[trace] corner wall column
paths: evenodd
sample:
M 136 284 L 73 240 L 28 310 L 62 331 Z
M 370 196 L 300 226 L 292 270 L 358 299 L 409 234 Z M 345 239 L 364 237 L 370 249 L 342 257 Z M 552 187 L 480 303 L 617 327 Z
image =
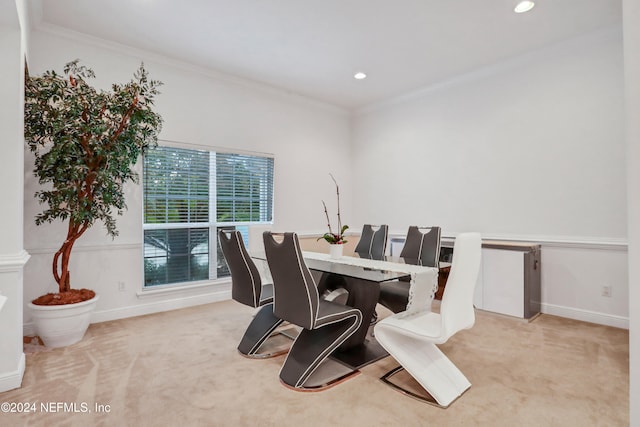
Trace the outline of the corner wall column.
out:
M 20 387 L 25 369 L 25 358 L 23 350 L 23 269 L 30 255 L 23 250 L 24 162 L 24 139 L 23 132 L 24 100 L 24 71 L 25 51 L 18 14 L 17 6 L 8 17 L 4 12 L 0 24 L 0 76 L 0 145 L 2 152 L 0 159 L 0 201 L 2 205 L 0 213 L 0 293 L 6 298 L 0 312 L 0 392 Z

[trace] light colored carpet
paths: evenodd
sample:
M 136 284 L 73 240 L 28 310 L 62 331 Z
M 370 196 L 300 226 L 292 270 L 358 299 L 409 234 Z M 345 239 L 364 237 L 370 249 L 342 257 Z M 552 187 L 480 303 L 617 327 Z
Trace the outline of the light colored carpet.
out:
M 0 394 L 0 402 L 37 402 L 37 413 L 19 414 L 0 413 L 0 426 L 163 426 L 167 425 L 196 426 L 609 426 L 629 425 L 628 378 L 628 331 L 543 315 L 531 323 L 479 311 L 475 327 L 459 333 L 441 348 L 471 381 L 472 387 L 447 409 L 437 408 L 404 396 L 382 383 L 378 378 L 397 364 L 390 356 L 363 369 L 361 374 L 326 391 L 315 393 L 302 393 L 289 390 L 279 383 L 278 373 L 285 356 L 264 360 L 253 360 L 242 357 L 235 349 L 254 311 L 233 301 L 228 301 L 169 312 L 91 325 L 84 341 L 70 347 L 29 354 L 22 388 Z M 75 404 L 81 412 L 84 403 L 91 413 L 70 413 L 62 405 L 57 413 L 44 413 L 40 402 Z M 95 413 L 95 404 L 108 408 L 109 412 Z

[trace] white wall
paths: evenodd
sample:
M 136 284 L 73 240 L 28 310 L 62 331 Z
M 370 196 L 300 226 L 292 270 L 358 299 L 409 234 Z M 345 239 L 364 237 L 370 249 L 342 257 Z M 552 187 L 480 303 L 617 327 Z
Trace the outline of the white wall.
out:
M 622 328 L 629 328 L 629 295 L 626 246 L 621 245 L 617 246 L 588 244 L 543 244 L 541 248 L 541 280 L 542 312 L 568 318 Z M 602 296 L 602 286 L 610 286 L 611 297 Z
M 603 30 L 532 52 L 425 89 L 360 111 L 354 119 L 353 175 L 356 218 L 359 222 L 389 223 L 392 233 L 403 234 L 409 224 L 442 226 L 445 235 L 471 230 L 480 231 L 484 237 L 534 241 L 542 243 L 542 293 L 543 311 L 618 326 L 626 326 L 628 311 L 626 256 L 626 194 L 623 85 L 623 59 L 620 27 Z M 613 296 L 606 299 L 600 295 L 603 285 L 613 286 Z
M 165 82 L 156 103 L 158 112 L 165 118 L 161 139 L 190 144 L 275 154 L 275 197 L 274 228 L 304 232 L 324 230 L 325 221 L 320 198 L 330 203 L 334 200 L 334 187 L 328 173 L 332 171 L 341 184 L 345 213 L 350 211 L 351 186 L 348 180 L 350 125 L 349 116 L 345 111 L 253 83 L 205 71 L 144 52 L 130 50 L 124 47 L 64 32 L 34 32 L 31 39 L 30 73 L 38 74 L 48 69 L 61 70 L 66 62 L 78 58 L 97 72 L 96 84 L 101 87 L 129 80 L 142 59 L 152 78 Z M 217 300 L 230 297 L 228 282 L 223 286 L 209 286 L 174 292 L 139 294 L 142 284 L 142 194 L 140 185 L 130 185 L 127 189 L 128 212 L 118 219 L 119 237 L 112 241 L 99 223 L 77 242 L 70 264 L 72 287 L 89 287 L 101 295 L 93 321 L 105 320 Z M 25 245 L 34 256 L 25 271 L 25 301 L 56 288 L 51 273 L 51 257 L 64 238 L 64 226 L 57 224 L 36 227 L 32 220 L 41 208 L 32 197 L 38 186 L 32 174 L 33 159 L 29 155 L 25 157 Z M 118 282 L 124 282 L 125 290 L 119 291 Z M 26 313 L 27 331 L 31 320 Z
M 626 121 L 628 204 L 629 276 L 630 347 L 630 426 L 640 425 L 640 407 L 637 403 L 640 399 L 640 243 L 640 178 L 640 54 L 640 3 L 636 0 L 623 0 L 625 79 L 626 111 Z
M 355 119 L 354 163 L 355 199 L 359 218 L 372 214 L 395 225 L 418 223 L 440 224 L 446 230 L 474 229 L 484 232 L 521 235 L 620 238 L 626 237 L 625 171 L 624 165 L 622 55 L 621 34 L 618 28 L 570 41 L 544 50 L 531 53 L 406 97 L 362 111 Z M 411 209 L 402 209 L 397 203 L 387 203 L 391 201 L 410 201 Z

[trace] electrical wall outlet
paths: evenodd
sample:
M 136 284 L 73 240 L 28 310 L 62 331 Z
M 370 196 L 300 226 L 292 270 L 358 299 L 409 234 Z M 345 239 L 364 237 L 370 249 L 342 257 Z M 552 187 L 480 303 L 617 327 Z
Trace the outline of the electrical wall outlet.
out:
M 603 297 L 611 297 L 612 295 L 612 287 L 608 285 L 604 285 L 602 288 L 602 292 L 601 293 Z
M 124 292 L 126 290 L 125 283 L 124 281 L 119 281 L 118 284 L 119 291 Z

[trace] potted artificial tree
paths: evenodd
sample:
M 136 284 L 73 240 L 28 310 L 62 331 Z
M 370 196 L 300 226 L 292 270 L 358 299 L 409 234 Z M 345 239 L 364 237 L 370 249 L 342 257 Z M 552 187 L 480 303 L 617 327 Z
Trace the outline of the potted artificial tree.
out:
M 162 121 L 161 117 L 151 109 L 161 83 L 150 79 L 142 64 L 131 81 L 125 84 L 113 84 L 111 91 L 97 90 L 86 81 L 95 76 L 92 70 L 78 64 L 77 60 L 66 64 L 63 76 L 49 70 L 41 76 L 27 76 L 25 84 L 25 139 L 35 158 L 34 172 L 43 188 L 35 193 L 35 197 L 47 207 L 35 218 L 36 225 L 61 220 L 67 224 L 67 233 L 60 248 L 53 257 L 52 272 L 59 291 L 41 296 L 30 304 L 37 332 L 47 346 L 58 347 L 72 344 L 81 340 L 89 324 L 91 312 L 98 298 L 93 290 L 71 288 L 69 265 L 72 249 L 76 241 L 97 221 L 102 221 L 108 234 L 114 238 L 117 234 L 114 212 L 121 215 L 126 208 L 123 187 L 129 181 L 137 181 L 138 176 L 133 168 L 143 150 L 156 144 Z M 82 319 L 70 319 L 70 312 L 78 312 Z M 67 321 L 59 325 L 55 319 L 60 317 Z

